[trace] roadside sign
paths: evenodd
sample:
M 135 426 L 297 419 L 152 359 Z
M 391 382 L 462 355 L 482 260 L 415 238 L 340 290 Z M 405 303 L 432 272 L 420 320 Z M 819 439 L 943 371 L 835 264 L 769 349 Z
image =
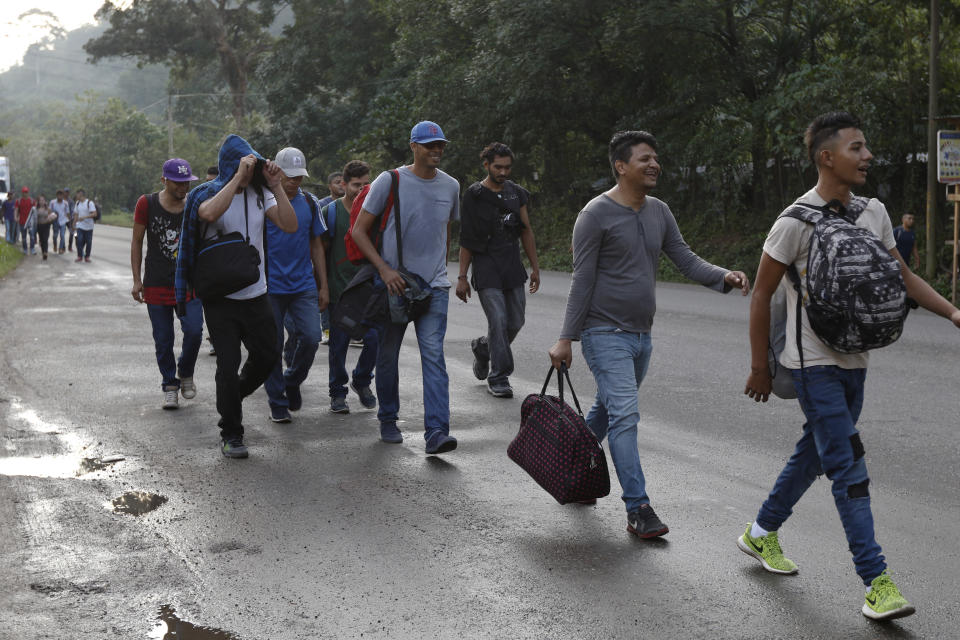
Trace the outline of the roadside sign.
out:
M 949 184 L 960 183 L 960 131 L 940 130 L 937 135 L 937 174 L 939 182 Z

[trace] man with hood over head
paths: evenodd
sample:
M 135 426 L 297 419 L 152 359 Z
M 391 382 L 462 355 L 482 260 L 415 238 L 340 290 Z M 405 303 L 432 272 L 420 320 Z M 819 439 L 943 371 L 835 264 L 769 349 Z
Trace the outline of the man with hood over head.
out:
M 175 286 L 178 315 L 184 310 L 188 293 L 193 289 L 197 250 L 203 239 L 238 231 L 246 236 L 260 254 L 260 277 L 256 283 L 223 297 L 203 299 L 203 309 L 217 356 L 216 391 L 222 454 L 230 458 L 246 458 L 249 452 L 243 442 L 242 399 L 254 392 L 266 380 L 279 356 L 274 315 L 267 294 L 263 240 L 265 217 L 282 231 L 293 234 L 297 229 L 296 215 L 281 185 L 282 172 L 274 162 L 266 160 L 241 137 L 230 134 L 220 148 L 217 178 L 194 188 L 187 197 L 178 254 Z M 241 344 L 248 350 L 248 357 L 240 370 Z

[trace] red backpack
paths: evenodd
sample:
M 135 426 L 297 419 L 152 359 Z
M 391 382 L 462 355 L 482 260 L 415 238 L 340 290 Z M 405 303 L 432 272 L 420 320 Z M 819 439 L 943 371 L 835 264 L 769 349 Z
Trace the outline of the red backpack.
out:
M 356 244 L 352 236 L 353 229 L 362 209 L 366 197 L 370 189 L 370 185 L 366 185 L 355 198 L 350 211 L 349 231 L 344 238 L 347 259 L 355 266 L 369 262 Z M 397 170 L 390 170 L 391 180 L 391 189 L 381 215 L 379 224 L 371 228 L 370 235 L 371 242 L 378 252 L 381 252 L 382 235 L 394 203 L 398 196 L 399 175 Z

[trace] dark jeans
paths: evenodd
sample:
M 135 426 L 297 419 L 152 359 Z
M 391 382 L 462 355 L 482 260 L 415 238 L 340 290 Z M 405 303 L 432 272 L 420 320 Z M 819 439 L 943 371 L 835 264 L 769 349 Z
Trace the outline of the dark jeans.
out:
M 286 387 L 299 387 L 305 380 L 314 361 L 322 335 L 319 320 L 318 294 L 316 288 L 293 294 L 268 294 L 276 324 L 276 335 L 278 349 L 283 345 L 285 324 L 292 323 L 293 328 L 290 340 L 294 345 L 287 369 L 283 370 L 281 359 L 277 358 L 276 363 L 265 383 L 266 389 L 271 407 L 289 407 L 289 402 L 285 392 Z
M 242 400 L 262 385 L 269 375 L 279 357 L 276 326 L 273 313 L 267 294 L 248 300 L 235 300 L 227 298 L 203 300 L 203 308 L 210 336 L 217 355 L 216 384 L 217 408 L 220 418 L 221 438 L 241 437 L 243 433 L 242 418 Z M 241 369 L 241 344 L 248 350 L 248 356 Z
M 65 234 L 66 226 L 60 224 L 58 220 L 52 223 L 53 231 L 53 251 L 56 252 L 60 249 L 65 249 Z
M 68 238 L 68 251 L 73 251 L 74 239 L 76 234 L 73 222 L 71 222 L 67 224 L 67 231 L 66 231 Z
M 793 454 L 780 474 L 771 492 L 759 511 L 756 522 L 766 530 L 777 531 L 791 514 L 793 507 L 820 474 L 825 473 L 832 483 L 832 491 L 858 574 L 866 586 L 887 567 L 874 535 L 874 525 L 868 488 L 869 482 L 862 446 L 856 424 L 862 408 L 865 373 L 865 369 L 846 370 L 836 366 L 812 366 L 792 373 L 802 409 L 807 420 Z
M 196 360 L 202 340 L 203 314 L 202 305 L 198 298 L 186 303 L 187 314 L 179 320 L 183 334 L 182 349 L 179 358 L 175 360 L 174 351 L 175 336 L 174 331 L 174 306 L 148 304 L 147 309 L 151 323 L 157 361 L 162 377 L 161 388 L 172 387 L 180 388 L 180 378 L 189 378 L 193 377 Z
M 43 255 L 47 255 L 48 251 L 49 239 L 51 224 L 39 224 L 37 228 L 39 237 L 39 242 L 41 249 Z
M 349 378 L 346 366 L 346 357 L 348 352 L 350 337 L 335 324 L 331 324 L 330 329 L 328 349 L 329 379 L 329 394 L 331 398 L 344 397 L 348 394 L 347 385 Z M 361 388 L 370 385 L 376 364 L 379 347 L 379 337 L 377 328 L 371 328 L 363 337 L 363 346 L 352 374 L 354 385 Z M 332 318 L 333 310 L 333 304 L 328 309 Z
M 93 231 L 92 229 L 76 229 L 77 237 L 76 244 L 78 257 L 84 257 L 89 258 L 91 251 Z
M 507 382 L 514 369 L 514 361 L 510 345 L 523 326 L 525 318 L 525 306 L 526 298 L 523 284 L 515 288 L 506 290 L 491 288 L 477 290 L 477 294 L 488 322 L 488 334 L 480 341 L 488 350 L 490 362 L 488 380 L 491 384 Z
M 30 249 L 31 251 L 35 250 L 37 237 L 36 228 L 28 225 L 19 225 L 19 231 L 22 241 L 22 249 L 25 253 L 28 251 L 27 240 L 29 235 L 30 245 Z

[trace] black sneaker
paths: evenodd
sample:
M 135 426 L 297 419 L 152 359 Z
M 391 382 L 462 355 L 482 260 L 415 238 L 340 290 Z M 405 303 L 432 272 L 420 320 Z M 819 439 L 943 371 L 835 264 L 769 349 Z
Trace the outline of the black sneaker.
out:
M 647 539 L 662 536 L 669 532 L 669 528 L 661 521 L 649 504 L 643 504 L 638 510 L 628 513 L 628 522 L 627 531 L 641 538 Z
M 331 412 L 341 414 L 348 414 L 350 411 L 345 397 L 332 397 L 330 407 Z
M 513 391 L 508 382 L 501 382 L 493 383 L 488 380 L 488 392 L 495 397 L 502 398 L 513 398 Z
M 288 423 L 292 421 L 292 418 L 287 407 L 271 407 L 271 414 L 270 419 L 276 423 Z
M 288 386 L 285 391 L 290 411 L 299 411 L 302 406 L 302 395 L 299 386 Z
M 377 401 L 369 386 L 360 387 L 352 380 L 349 387 L 356 392 L 360 399 L 362 406 L 367 409 L 372 409 L 376 407 Z
M 243 443 L 242 438 L 237 437 L 221 440 L 221 451 L 224 456 L 230 458 L 248 458 L 248 449 Z
M 485 338 L 481 337 L 472 340 L 471 347 L 474 356 L 473 369 L 473 373 L 478 380 L 486 380 L 489 373 L 489 353 Z

